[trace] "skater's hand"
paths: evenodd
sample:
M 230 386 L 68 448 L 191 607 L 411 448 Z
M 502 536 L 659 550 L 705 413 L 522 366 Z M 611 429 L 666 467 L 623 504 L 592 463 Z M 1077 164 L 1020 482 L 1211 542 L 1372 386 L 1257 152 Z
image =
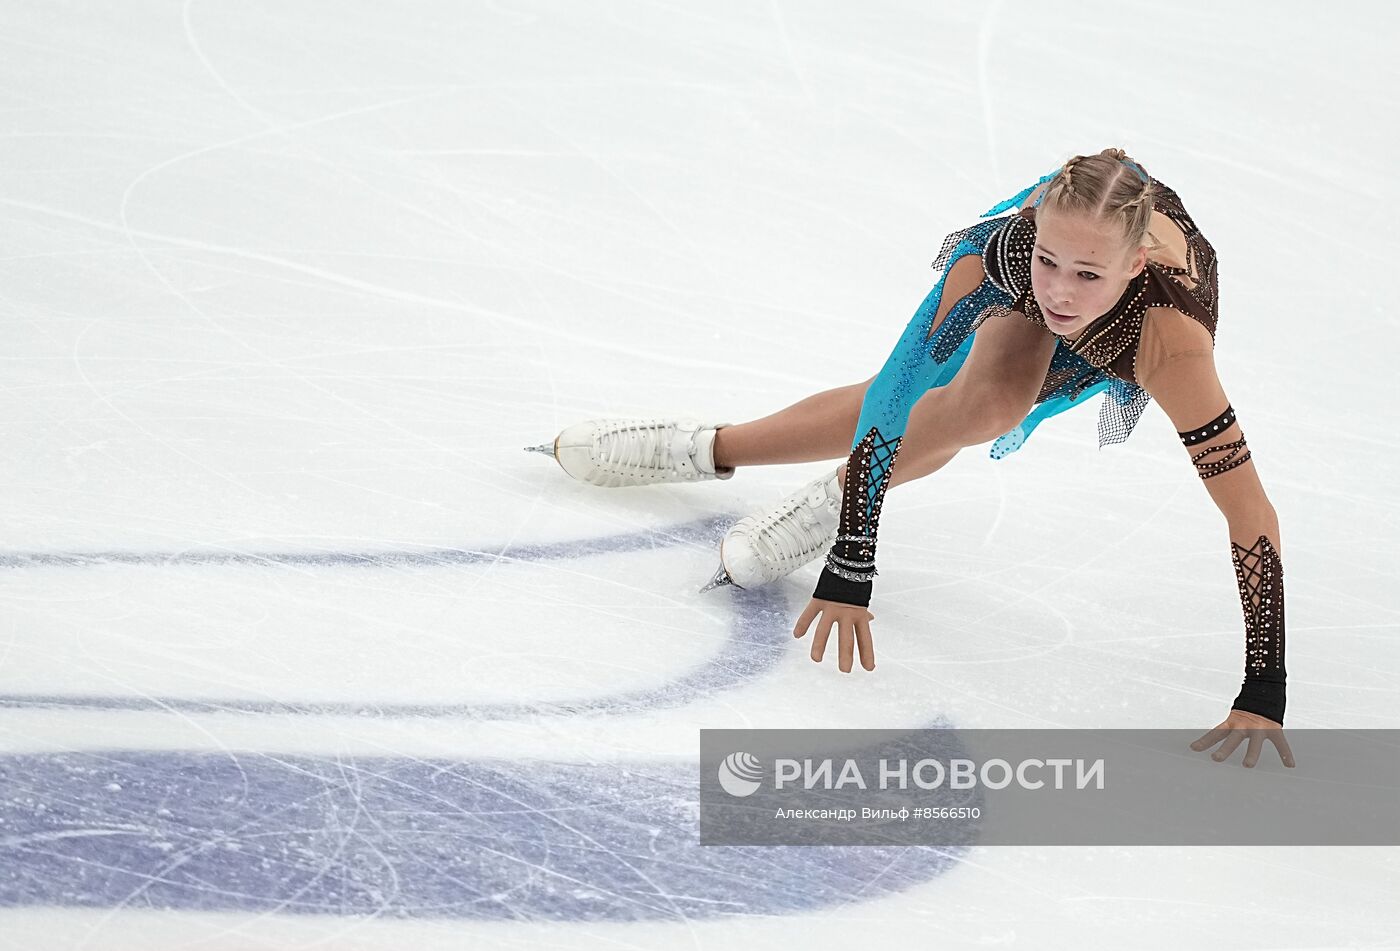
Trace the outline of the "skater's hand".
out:
M 1191 750 L 1204 751 L 1221 740 L 1225 741 L 1212 756 L 1215 761 L 1222 762 L 1230 758 L 1236 748 L 1247 738 L 1249 742 L 1243 762 L 1244 767 L 1252 768 L 1256 763 L 1266 740 L 1274 744 L 1285 766 L 1294 767 L 1295 761 L 1283 733 L 1281 724 L 1260 715 L 1232 708 L 1225 720 L 1190 744 Z
M 815 618 L 817 632 L 812 645 L 811 655 L 812 661 L 821 662 L 833 624 L 838 630 L 838 656 L 840 671 L 849 673 L 852 669 L 854 646 L 858 644 L 862 666 L 867 670 L 873 670 L 875 665 L 872 639 L 869 624 L 875 617 L 866 607 L 813 598 L 798 619 L 793 633 L 795 638 L 803 637 Z

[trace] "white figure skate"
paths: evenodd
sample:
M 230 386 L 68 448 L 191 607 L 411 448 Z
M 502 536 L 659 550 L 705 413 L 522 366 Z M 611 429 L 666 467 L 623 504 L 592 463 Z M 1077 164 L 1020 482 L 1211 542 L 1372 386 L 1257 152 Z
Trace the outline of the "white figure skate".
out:
M 839 467 L 804 486 L 784 499 L 768 512 L 743 518 L 728 530 L 721 543 L 720 566 L 712 580 L 701 589 L 701 593 L 723 585 L 732 584 L 742 589 L 749 589 L 776 581 L 826 553 L 834 543 L 839 525 L 842 488 L 838 480 Z
M 569 426 L 550 444 L 524 448 L 528 451 L 552 454 L 561 467 L 576 480 L 601 487 L 617 487 L 733 478 L 733 467 L 715 468 L 713 453 L 715 432 L 730 423 L 710 424 L 689 417 L 644 419 L 630 418 L 589 420 Z

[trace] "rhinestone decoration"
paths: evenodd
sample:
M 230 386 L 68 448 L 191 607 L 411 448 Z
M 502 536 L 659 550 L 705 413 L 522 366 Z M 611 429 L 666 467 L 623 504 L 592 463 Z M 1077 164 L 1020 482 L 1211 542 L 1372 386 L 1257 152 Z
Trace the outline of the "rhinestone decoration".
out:
M 1184 445 L 1191 446 L 1224 432 L 1237 418 L 1232 406 L 1227 405 L 1226 409 L 1217 417 L 1199 428 L 1178 434 Z
M 1261 535 L 1248 549 L 1232 542 L 1232 555 L 1244 616 L 1246 631 L 1246 677 L 1263 672 L 1279 675 L 1284 674 L 1284 637 L 1283 570 L 1278 552 L 1266 535 Z
M 1242 430 L 1240 437 L 1233 441 L 1209 447 L 1192 456 L 1191 460 L 1202 480 L 1212 478 L 1243 464 L 1251 458 Z M 1227 453 L 1224 458 L 1216 461 L 1207 461 L 1209 456 L 1217 453 Z
M 943 385 L 948 379 L 938 372 L 987 319 L 1016 315 L 1039 325 L 1058 339 L 1035 405 L 1060 396 L 1073 400 L 1098 383 L 1109 383 L 1098 415 L 1099 447 L 1127 440 L 1151 398 L 1137 382 L 1135 363 L 1146 313 L 1151 307 L 1173 308 L 1203 324 L 1214 338 L 1217 316 L 1216 253 L 1196 227 L 1174 190 L 1154 179 L 1154 207 L 1180 228 L 1187 242 L 1187 267 L 1177 268 L 1152 260 L 1127 286 L 1118 302 L 1072 341 L 1050 330 L 1032 294 L 1031 264 L 1036 238 L 1035 207 L 1028 207 L 994 218 L 1027 198 L 1034 186 L 992 209 L 977 223 L 947 235 L 931 266 L 943 271 L 881 372 L 884 404 L 862 407 L 862 421 L 883 420 L 886 432 L 874 425 L 858 436 L 848 460 L 838 536 L 826 560 L 823 574 L 867 585 L 875 575 L 875 549 L 881 505 L 904 433 L 892 427 L 907 423 L 912 406 L 933 385 Z M 937 317 L 945 280 L 958 260 L 970 254 L 980 255 L 985 278 L 973 291 L 956 301 L 940 321 Z M 817 590 L 867 600 L 868 594 L 830 584 Z M 1216 475 L 1248 459 L 1247 455 L 1208 464 Z

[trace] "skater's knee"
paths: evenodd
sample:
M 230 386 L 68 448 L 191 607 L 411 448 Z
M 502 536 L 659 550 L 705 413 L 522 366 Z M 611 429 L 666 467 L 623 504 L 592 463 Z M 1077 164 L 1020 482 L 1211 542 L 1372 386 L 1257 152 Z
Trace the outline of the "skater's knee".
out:
M 990 441 L 1006 433 L 1024 420 L 1029 408 L 1024 401 L 1004 391 L 991 391 L 978 394 L 983 402 L 973 404 L 970 413 L 978 420 L 979 425 L 975 427 L 974 435 L 979 443 Z
M 1029 410 L 1018 403 L 1016 404 L 1005 404 L 988 413 L 985 425 L 979 433 L 978 443 L 986 442 L 996 439 L 1013 429 L 1024 421 Z
M 960 446 L 972 446 L 993 440 L 1007 432 L 1023 421 L 1030 407 L 1020 395 L 1009 391 L 1006 387 L 974 385 L 948 386 L 946 414 L 952 421 L 951 430 L 958 434 Z

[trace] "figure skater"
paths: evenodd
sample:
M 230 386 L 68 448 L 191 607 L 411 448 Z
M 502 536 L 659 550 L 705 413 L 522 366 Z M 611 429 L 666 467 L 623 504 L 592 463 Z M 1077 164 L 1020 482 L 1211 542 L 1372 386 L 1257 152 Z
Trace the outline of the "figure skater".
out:
M 826 553 L 819 580 L 792 633 L 800 639 L 816 622 L 810 657 L 820 663 L 833 628 L 838 631 L 838 667 L 849 673 L 856 651 L 867 671 L 875 667 L 869 612 L 881 502 L 888 488 L 936 472 L 963 448 L 990 442 L 994 460 L 1020 449 L 1041 422 L 1100 393 L 1099 446 L 1125 441 L 1150 400 L 1156 400 L 1171 420 L 1206 490 L 1225 517 L 1245 627 L 1244 681 L 1224 720 L 1191 745 L 1199 751 L 1225 740 L 1213 758 L 1223 761 L 1248 737 L 1244 766 L 1253 766 L 1267 738 L 1289 767 L 1294 761 L 1282 734 L 1286 685 L 1282 551 L 1277 515 L 1259 480 L 1243 431 L 1215 370 L 1213 351 L 1218 314 L 1216 254 L 1174 191 L 1117 148 L 1077 157 L 987 212 L 979 222 L 948 236 L 932 266 L 942 272 L 878 374 L 863 382 L 817 393 L 775 414 L 743 424 L 705 423 L 693 418 L 591 420 L 566 428 L 553 443 L 531 449 L 551 453 L 570 476 L 596 486 L 620 486 L 731 478 L 738 467 L 845 458 L 844 464 L 796 491 L 770 512 L 745 517 L 728 530 L 721 544 L 719 571 L 702 592 L 728 583 L 747 588 L 775 581 Z

